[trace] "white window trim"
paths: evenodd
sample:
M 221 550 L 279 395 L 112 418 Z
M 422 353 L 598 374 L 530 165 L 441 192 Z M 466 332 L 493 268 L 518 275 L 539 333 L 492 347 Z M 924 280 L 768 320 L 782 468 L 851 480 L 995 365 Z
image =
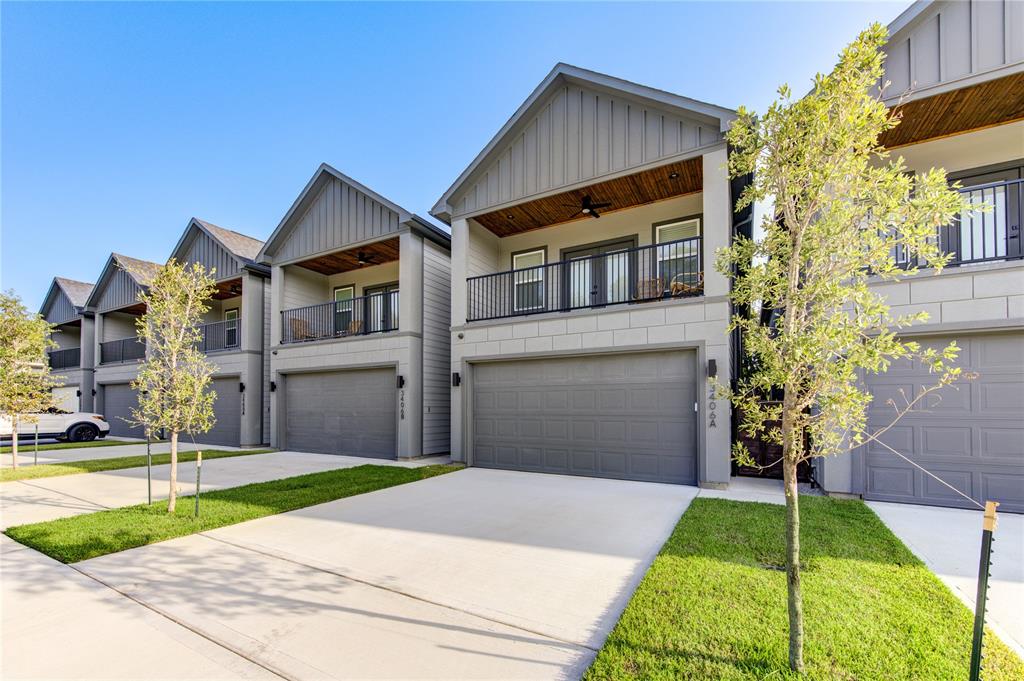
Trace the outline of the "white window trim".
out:
M 541 283 L 541 301 L 539 305 L 525 306 L 520 306 L 518 299 L 519 284 L 543 282 L 544 276 L 544 269 L 537 269 L 532 272 L 524 272 L 520 271 L 534 268 L 542 268 L 546 263 L 546 251 L 541 248 L 516 254 L 512 256 L 513 275 L 513 312 L 521 312 L 539 309 L 543 309 L 543 283 Z M 517 268 L 516 264 L 519 257 L 532 256 L 539 254 L 541 261 L 539 265 L 532 265 L 526 268 Z M 528 277 L 520 280 L 520 276 Z

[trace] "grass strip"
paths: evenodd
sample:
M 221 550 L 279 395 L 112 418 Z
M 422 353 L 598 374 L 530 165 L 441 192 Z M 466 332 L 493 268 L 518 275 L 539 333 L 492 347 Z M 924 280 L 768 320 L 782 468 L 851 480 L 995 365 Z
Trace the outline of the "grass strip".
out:
M 12 468 L 0 468 L 0 482 L 7 482 L 70 475 L 74 474 L 99 472 L 147 466 L 146 455 L 133 455 L 129 456 L 103 459 L 93 459 L 80 461 L 22 466 L 16 469 Z M 273 451 L 268 449 L 230 451 L 213 449 L 203 451 L 204 460 L 261 454 Z M 170 464 L 170 453 L 152 455 L 152 465 Z M 178 462 L 190 462 L 196 459 L 196 451 L 188 451 L 178 453 Z
M 145 441 L 136 442 L 109 440 L 94 440 L 87 442 L 64 442 L 48 443 L 39 445 L 39 451 L 100 447 L 119 446 L 128 446 L 138 444 L 145 444 Z M 34 441 L 19 440 L 19 457 L 27 455 L 31 455 L 34 450 Z M 12 454 L 12 448 L 10 445 L 0 446 L 0 454 Z M 152 441 L 155 442 L 166 442 L 164 441 Z
M 863 502 L 801 496 L 806 675 L 800 676 L 789 672 L 784 547 L 784 506 L 698 498 L 693 502 L 658 555 L 585 677 L 586 681 L 637 679 L 886 679 L 967 679 L 974 615 L 904 546 Z M 992 633 L 987 631 L 983 675 L 987 681 L 1024 679 L 1024 663 Z
M 367 465 L 321 472 L 207 492 L 200 495 L 200 517 L 194 517 L 194 498 L 190 496 L 179 497 L 175 514 L 167 514 L 167 501 L 126 507 L 9 528 L 4 532 L 11 538 L 64 563 L 72 563 L 149 544 L 210 530 L 270 515 L 277 514 L 435 476 L 461 469 L 461 465 L 448 464 L 408 468 L 395 466 Z

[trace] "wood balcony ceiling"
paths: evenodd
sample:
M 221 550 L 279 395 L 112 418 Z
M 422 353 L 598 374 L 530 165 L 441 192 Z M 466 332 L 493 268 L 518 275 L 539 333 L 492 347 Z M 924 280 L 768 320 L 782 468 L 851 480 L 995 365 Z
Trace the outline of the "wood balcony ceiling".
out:
M 887 149 L 1024 119 L 1024 72 L 1022 72 L 898 105 L 893 108 L 902 114 L 902 121 L 898 126 L 882 135 L 881 142 Z
M 597 183 L 581 188 L 537 199 L 477 216 L 472 219 L 500 237 L 504 237 L 558 224 L 594 218 L 577 213 L 584 196 L 589 195 L 594 203 L 609 202 L 611 206 L 600 211 L 601 215 L 702 191 L 702 156 Z
M 399 236 L 384 240 L 319 256 L 297 263 L 300 266 L 320 274 L 330 275 L 395 261 L 399 260 Z M 360 253 L 367 262 L 363 264 L 359 263 Z
M 240 296 L 242 293 L 242 279 L 239 277 L 234 279 L 218 283 L 216 286 L 216 290 L 211 297 L 216 300 L 222 300 Z

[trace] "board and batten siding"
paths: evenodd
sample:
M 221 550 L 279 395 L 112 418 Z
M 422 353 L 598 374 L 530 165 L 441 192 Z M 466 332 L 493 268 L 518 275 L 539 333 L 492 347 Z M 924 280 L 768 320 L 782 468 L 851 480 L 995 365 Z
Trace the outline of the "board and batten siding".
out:
M 424 239 L 423 259 L 423 438 L 422 447 L 424 455 L 447 453 L 450 449 L 450 417 L 451 403 L 449 377 L 451 364 L 450 349 L 451 266 L 449 252 Z
M 722 139 L 719 125 L 677 115 L 641 101 L 569 84 L 557 89 L 534 116 L 526 121 L 508 144 L 495 152 L 494 160 L 475 174 L 475 179 L 453 196 L 450 203 L 456 217 L 482 211 L 494 206 L 641 166 L 711 144 Z
M 239 276 L 240 269 L 237 259 L 226 250 L 222 245 L 205 233 L 193 227 L 195 233 L 185 251 L 181 261 L 189 264 L 198 262 L 208 270 L 215 270 L 214 279 L 222 280 Z
M 122 269 L 117 268 L 110 277 L 104 287 L 96 307 L 98 312 L 103 312 L 137 304 L 141 289 L 132 277 Z
M 320 190 L 304 213 L 296 219 L 296 223 L 274 255 L 275 262 L 286 262 L 314 254 L 341 248 L 356 243 L 399 231 L 399 214 L 354 187 L 336 178 L 332 177 Z
M 891 82 L 884 95 L 890 104 L 910 90 L 918 90 L 983 73 L 1024 60 L 1024 3 L 1011 0 L 967 0 L 960 2 L 935 2 L 904 30 L 897 31 L 885 49 L 887 55 L 883 80 Z
M 47 308 L 44 317 L 46 321 L 52 324 L 61 324 L 73 320 L 80 315 L 65 293 L 58 287 L 56 287 L 56 293 L 51 304 Z

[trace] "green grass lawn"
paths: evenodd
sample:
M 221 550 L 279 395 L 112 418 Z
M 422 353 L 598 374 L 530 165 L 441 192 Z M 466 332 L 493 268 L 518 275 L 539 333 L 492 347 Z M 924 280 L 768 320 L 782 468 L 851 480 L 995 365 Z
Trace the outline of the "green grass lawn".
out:
M 462 465 L 434 465 L 414 468 L 374 465 L 362 465 L 357 467 L 327 471 L 203 493 L 200 499 L 200 517 L 194 517 L 194 496 L 179 497 L 175 515 L 167 514 L 167 501 L 144 504 L 9 528 L 4 532 L 11 538 L 65 563 L 71 563 L 136 547 L 217 528 L 431 477 L 460 469 Z
M 111 440 L 94 440 L 87 442 L 60 442 L 44 444 L 39 444 L 39 451 L 96 447 L 119 446 L 127 446 L 135 444 L 146 444 L 143 442 L 130 442 Z M 26 454 L 30 456 L 34 450 L 34 445 L 33 441 L 19 440 L 19 458 L 25 456 Z M 12 447 L 8 445 L 0 447 L 0 454 L 8 454 L 12 453 Z
M 84 473 L 107 471 L 147 466 L 146 455 L 129 456 L 103 459 L 93 459 L 73 462 L 32 465 L 21 464 L 17 469 L 7 468 L 0 469 L 0 482 L 4 482 L 60 476 Z M 214 450 L 203 451 L 204 460 L 268 453 L 274 450 L 267 449 L 234 451 Z M 170 454 L 152 454 L 152 465 L 169 464 Z M 196 460 L 196 451 L 179 452 L 178 458 L 180 462 L 190 462 Z
M 614 679 L 798 679 L 787 668 L 786 574 L 777 568 L 784 564 L 784 508 L 780 506 L 698 498 L 693 502 L 662 549 L 585 677 L 587 681 Z M 967 679 L 973 615 L 889 530 L 862 502 L 801 496 L 806 675 L 800 678 L 830 680 Z M 987 681 L 1024 679 L 1024 663 L 993 635 L 987 632 L 983 678 Z

